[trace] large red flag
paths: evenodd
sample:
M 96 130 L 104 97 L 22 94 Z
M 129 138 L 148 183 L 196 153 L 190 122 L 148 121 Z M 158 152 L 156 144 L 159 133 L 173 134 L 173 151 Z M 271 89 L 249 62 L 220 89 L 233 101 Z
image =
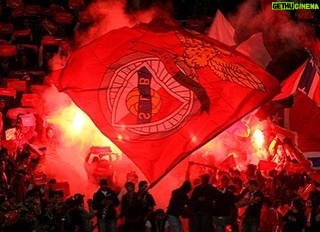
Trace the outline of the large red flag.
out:
M 162 23 L 158 24 L 153 23 L 148 25 L 141 25 L 131 28 L 126 27 L 114 30 L 106 34 L 74 52 L 56 83 L 58 89 L 70 95 L 74 102 L 89 115 L 98 128 L 126 154 L 142 171 L 152 184 L 156 183 L 186 157 L 212 139 L 228 127 L 259 106 L 274 97 L 279 91 L 279 83 L 261 68 L 247 60 L 243 56 L 206 36 L 191 34 L 179 28 L 168 26 Z

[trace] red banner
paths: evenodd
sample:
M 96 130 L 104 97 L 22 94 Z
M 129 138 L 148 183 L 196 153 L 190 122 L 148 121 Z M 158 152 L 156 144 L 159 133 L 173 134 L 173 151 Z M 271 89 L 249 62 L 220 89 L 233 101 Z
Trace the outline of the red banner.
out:
M 274 162 L 265 160 L 260 160 L 258 164 L 258 168 L 259 170 L 268 171 L 275 169 L 277 166 L 278 165 Z
M 99 129 L 121 149 L 142 171 L 153 185 L 191 153 L 199 148 L 237 121 L 262 104 L 269 100 L 279 92 L 279 83 L 262 69 L 238 53 L 219 43 L 205 36 L 191 34 L 180 28 L 175 28 L 162 24 L 156 23 L 133 28 L 126 27 L 112 31 L 97 39 L 73 53 L 56 83 L 58 89 L 70 95 L 74 102 L 88 114 Z

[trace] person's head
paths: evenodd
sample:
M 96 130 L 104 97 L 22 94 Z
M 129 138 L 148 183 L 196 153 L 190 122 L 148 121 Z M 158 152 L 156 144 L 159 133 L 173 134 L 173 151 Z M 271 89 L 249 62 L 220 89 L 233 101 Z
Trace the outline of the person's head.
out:
M 153 212 L 155 221 L 160 221 L 164 219 L 165 219 L 166 215 L 163 209 L 157 209 Z
M 185 180 L 181 186 L 180 188 L 186 193 L 190 192 L 192 188 L 192 185 L 190 181 L 189 180 Z
M 35 191 L 31 189 L 32 190 L 28 190 L 26 193 L 26 199 L 33 199 L 35 196 Z
M 54 136 L 54 129 L 51 127 L 47 127 L 46 130 L 46 136 L 48 139 L 52 139 Z
M 129 192 L 133 192 L 135 190 L 135 186 L 134 182 L 129 182 L 131 181 L 125 183 L 125 187 L 128 193 Z
M 259 187 L 257 186 L 259 186 L 257 180 L 249 180 L 247 184 L 249 192 L 252 193 L 256 191 Z
M 229 186 L 230 180 L 229 176 L 225 174 L 221 176 L 220 181 L 220 187 L 223 188 L 227 188 Z
M 292 201 L 292 205 L 291 206 L 293 210 L 299 211 L 303 211 L 304 209 L 304 204 L 301 199 L 296 198 Z
M 243 187 L 243 182 L 241 178 L 239 177 L 234 177 L 231 179 L 231 183 L 236 187 L 237 192 L 239 192 Z
M 43 58 L 44 62 L 48 62 L 54 55 L 53 53 L 48 52 L 44 52 Z
M 140 191 L 147 191 L 147 190 L 149 186 L 148 187 L 148 182 L 144 180 L 142 181 L 140 181 L 138 185 Z
M 27 66 L 29 62 L 28 57 L 26 54 L 21 54 L 19 58 L 19 61 L 21 65 L 26 66 Z
M 55 179 L 50 179 L 47 183 L 50 190 L 57 182 L 57 180 Z
M 102 178 L 104 179 L 101 179 L 99 184 L 102 191 L 106 191 L 108 188 L 108 180 L 106 178 Z
M 252 164 L 248 164 L 246 170 L 246 175 L 252 177 L 256 176 L 255 175 L 256 169 L 256 165 Z
M 310 208 L 308 209 L 312 208 L 312 201 L 311 200 L 307 200 L 305 204 L 306 204 L 306 208 Z
M 233 193 L 237 193 L 237 189 L 236 189 L 235 185 L 229 185 L 227 188 L 227 190 Z
M 84 205 L 84 197 L 86 196 L 80 193 L 75 193 L 77 194 L 74 194 L 73 198 L 76 204 L 80 205 Z
M 211 178 L 209 174 L 205 173 L 207 174 L 204 174 L 200 176 L 201 182 L 201 184 L 206 185 L 204 184 L 209 184 Z

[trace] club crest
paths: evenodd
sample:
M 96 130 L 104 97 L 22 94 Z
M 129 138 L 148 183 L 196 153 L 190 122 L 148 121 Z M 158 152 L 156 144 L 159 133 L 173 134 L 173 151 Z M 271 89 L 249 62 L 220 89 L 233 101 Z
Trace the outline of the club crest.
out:
M 99 98 L 101 107 L 107 107 L 111 117 L 107 113 L 105 116 L 113 127 L 124 128 L 136 134 L 145 135 L 156 133 L 161 133 L 170 134 L 170 132 L 183 124 L 194 106 L 194 95 L 192 91 L 177 82 L 168 71 L 165 64 L 158 57 L 138 52 L 122 58 L 116 63 L 110 66 L 103 79 L 101 84 L 101 88 L 108 86 L 107 91 L 101 91 Z M 186 74 L 189 70 L 184 66 L 185 70 L 177 64 L 177 67 Z

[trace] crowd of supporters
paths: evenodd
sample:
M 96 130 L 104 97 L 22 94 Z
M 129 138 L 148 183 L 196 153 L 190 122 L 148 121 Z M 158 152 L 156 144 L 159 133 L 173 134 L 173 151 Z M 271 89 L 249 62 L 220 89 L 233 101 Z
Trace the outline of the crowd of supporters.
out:
M 144 181 L 129 181 L 124 184 L 124 193 L 115 191 L 104 178 L 99 182 L 100 186 L 96 193 L 85 202 L 83 194 L 79 193 L 72 195 L 58 188 L 56 179 L 38 181 L 43 176 L 39 169 L 45 157 L 41 149 L 36 149 L 28 143 L 41 140 L 46 146 L 57 146 L 51 135 L 52 127 L 41 124 L 41 112 L 35 112 L 34 107 L 37 103 L 36 88 L 50 83 L 45 79 L 50 71 L 49 60 L 56 54 L 64 55 L 67 51 L 64 46 L 68 45 L 76 30 L 81 30 L 92 24 L 91 18 L 83 11 L 90 1 L 45 1 L 41 0 L 19 1 L 1 0 L 0 5 L 0 78 L 1 82 L 0 95 L 0 109 L 2 117 L 2 141 L 13 141 L 15 143 L 3 142 L 0 152 L 0 231 L 24 232 L 33 231 L 73 231 L 91 231 L 96 227 L 103 231 L 181 231 L 184 222 L 188 220 L 187 227 L 191 232 L 212 231 L 223 231 L 227 228 L 232 231 L 254 231 L 269 232 L 282 231 L 286 232 L 303 231 L 320 232 L 320 185 L 313 181 L 304 173 L 291 172 L 285 169 L 273 170 L 264 173 L 254 165 L 249 165 L 243 173 L 237 170 L 222 171 L 215 167 L 210 174 L 205 173 L 195 180 L 187 180 L 170 193 L 164 190 L 163 194 L 170 196 L 167 209 L 159 209 L 156 205 L 157 200 L 148 191 L 148 183 Z M 214 5 L 210 5 L 210 1 L 197 1 L 198 7 L 192 8 L 189 1 L 174 1 L 179 11 L 175 11 L 176 20 L 184 20 L 191 18 L 203 20 L 203 24 L 196 24 L 195 29 L 203 31 L 211 20 L 205 17 L 213 15 Z M 132 1 L 132 8 L 137 7 L 137 1 Z M 189 12 L 184 9 L 194 9 Z M 201 6 L 201 2 L 206 6 Z
M 185 181 L 177 188 L 173 190 L 163 189 L 162 195 L 167 195 L 169 200 L 166 208 L 157 208 L 157 199 L 149 191 L 147 181 L 135 179 L 128 179 L 121 191 L 108 183 L 107 179 L 101 179 L 97 191 L 91 196 L 84 197 L 82 193 L 71 194 L 62 189 L 57 188 L 58 180 L 52 179 L 45 182 L 38 182 L 39 167 L 45 158 L 32 152 L 32 148 L 26 144 L 15 158 L 9 154 L 7 149 L 3 148 L 0 153 L 1 166 L 0 195 L 0 231 L 93 231 L 96 227 L 103 231 L 180 231 L 184 227 L 190 232 L 207 231 L 258 231 L 265 232 L 273 231 L 295 232 L 308 231 L 313 232 L 320 231 L 320 184 L 310 179 L 306 173 L 297 173 L 286 169 L 262 171 L 255 165 L 249 164 L 242 173 L 236 169 L 223 170 L 213 167 L 211 172 L 205 173 L 194 179 Z

